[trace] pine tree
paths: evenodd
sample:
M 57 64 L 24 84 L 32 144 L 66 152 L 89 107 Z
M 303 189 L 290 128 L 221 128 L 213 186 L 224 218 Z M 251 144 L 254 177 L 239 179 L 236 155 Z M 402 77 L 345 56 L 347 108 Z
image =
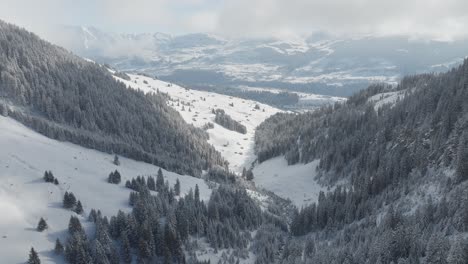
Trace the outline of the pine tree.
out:
M 53 183 L 55 178 L 54 177 L 51 171 L 45 171 L 43 178 L 45 182 L 52 183 Z
M 116 154 L 114 157 L 113 165 L 114 164 L 117 166 L 121 165 L 120 164 L 119 158 Z
M 63 203 L 64 208 L 69 209 L 74 208 L 76 204 L 76 198 L 72 192 L 65 192 L 64 196 Z
M 174 186 L 174 194 L 177 196 L 181 195 L 180 194 L 181 188 L 179 179 L 176 179 L 176 182 Z
M 195 187 L 194 197 L 196 202 L 199 202 L 200 200 L 200 194 L 198 184 L 196 184 Z
M 74 212 L 78 214 L 82 214 L 83 212 L 83 208 L 81 203 L 79 199 L 74 210 Z
M 154 178 L 151 176 L 148 177 L 147 185 L 149 190 L 156 191 L 156 184 Z
M 27 263 L 30 264 L 40 264 L 41 262 L 37 253 L 34 249 L 35 248 L 31 248 L 28 261 Z
M 159 192 L 163 190 L 164 186 L 164 180 L 163 173 L 160 167 L 157 173 L 156 186 L 156 190 Z
M 79 219 L 76 217 L 71 215 L 69 223 L 68 228 L 70 235 L 72 235 L 76 233 L 82 233 L 83 231 L 83 229 Z
M 48 226 L 45 220 L 41 217 L 38 224 L 37 229 L 37 231 L 41 232 L 48 228 Z
M 63 245 L 57 237 L 55 246 L 54 250 L 55 254 L 59 255 L 63 253 L 64 251 L 64 247 Z

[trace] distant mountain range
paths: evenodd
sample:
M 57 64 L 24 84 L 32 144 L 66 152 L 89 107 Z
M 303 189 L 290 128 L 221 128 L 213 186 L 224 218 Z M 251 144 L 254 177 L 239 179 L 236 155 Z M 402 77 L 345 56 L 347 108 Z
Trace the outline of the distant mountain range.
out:
M 236 87 L 241 86 L 268 87 L 323 94 L 347 96 L 373 82 L 397 82 L 401 76 L 415 73 L 444 71 L 462 62 L 468 53 L 468 40 L 450 42 L 411 40 L 406 37 L 367 37 L 340 39 L 324 34 L 316 34 L 309 37 L 285 40 L 274 38 L 252 39 L 229 39 L 210 34 L 201 33 L 175 36 L 161 33 L 147 34 L 119 34 L 107 32 L 91 27 L 69 27 L 60 28 L 60 38 L 52 41 L 71 50 L 79 55 L 104 63 L 108 63 L 120 70 L 144 72 L 168 81 L 173 81 L 189 86 L 215 86 Z

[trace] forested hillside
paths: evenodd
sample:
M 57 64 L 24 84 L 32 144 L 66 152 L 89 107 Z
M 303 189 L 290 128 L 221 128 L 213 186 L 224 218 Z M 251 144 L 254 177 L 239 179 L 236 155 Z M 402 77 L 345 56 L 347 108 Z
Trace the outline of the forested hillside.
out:
M 206 143 L 207 133 L 186 124 L 177 112 L 167 106 L 164 98 L 156 94 L 145 95 L 141 92 L 126 88 L 124 84 L 115 81 L 107 69 L 91 62 L 86 61 L 40 39 L 35 35 L 17 27 L 0 21 L 0 109 L 3 114 L 7 114 L 48 137 L 64 140 L 111 153 L 112 152 L 158 165 L 173 171 L 195 175 L 200 175 L 201 171 L 213 165 L 225 166 L 223 159 L 213 147 Z
M 352 97 L 345 103 L 323 108 L 317 111 L 298 115 L 280 113 L 266 120 L 258 129 L 256 135 L 256 148 L 259 162 L 284 154 L 290 164 L 320 159 L 320 164 L 317 168 L 320 182 L 336 188 L 327 194 L 322 192 L 317 202 L 298 211 L 291 222 L 291 233 L 298 237 L 288 244 L 293 246 L 281 257 L 291 263 L 464 263 L 468 260 L 466 234 L 468 230 L 467 189 L 468 169 L 468 100 L 468 60 L 463 65 L 443 74 L 428 74 L 406 77 L 396 88 L 385 85 L 374 85 Z M 404 95 L 398 100 L 376 107 L 370 97 L 381 97 L 395 90 Z M 294 251 L 297 246 L 304 249 Z

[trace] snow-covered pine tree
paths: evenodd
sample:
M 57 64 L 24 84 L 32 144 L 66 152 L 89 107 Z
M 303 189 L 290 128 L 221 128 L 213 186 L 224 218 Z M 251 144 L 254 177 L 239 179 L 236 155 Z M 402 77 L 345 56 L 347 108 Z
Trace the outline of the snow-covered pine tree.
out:
M 37 253 L 34 249 L 33 247 L 32 247 L 29 254 L 29 258 L 27 264 L 40 264 L 41 262 Z

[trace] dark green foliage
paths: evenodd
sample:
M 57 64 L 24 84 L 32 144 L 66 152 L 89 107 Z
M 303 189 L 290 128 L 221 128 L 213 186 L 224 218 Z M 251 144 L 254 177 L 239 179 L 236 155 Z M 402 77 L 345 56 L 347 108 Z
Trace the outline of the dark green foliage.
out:
M 114 159 L 113 163 L 114 165 L 119 166 L 120 165 L 120 161 L 118 156 L 116 155 L 114 155 Z
M 71 216 L 69 221 L 68 230 L 70 235 L 77 234 L 84 234 L 84 231 L 81 224 L 80 220 L 75 216 Z
M 63 254 L 64 250 L 64 246 L 63 245 L 57 237 L 54 250 L 55 254 L 59 255 Z
M 34 249 L 35 248 L 31 248 L 29 255 L 29 258 L 27 264 L 40 264 L 41 262 L 37 253 Z
M 74 212 L 78 214 L 82 214 L 83 212 L 83 208 L 81 202 L 78 200 L 76 204 L 76 207 L 74 208 Z
M 121 180 L 121 176 L 119 172 L 116 169 L 115 171 L 110 173 L 108 177 L 108 182 L 111 183 L 116 184 L 120 184 Z
M 181 187 L 179 179 L 176 179 L 176 182 L 174 186 L 174 194 L 177 196 L 179 196 L 181 191 Z
M 39 222 L 38 223 L 37 227 L 37 231 L 41 232 L 47 229 L 48 227 L 48 226 L 45 220 L 41 217 Z
M 213 109 L 212 111 L 215 116 L 215 123 L 216 123 L 222 126 L 227 129 L 238 132 L 242 134 L 246 134 L 246 127 L 237 121 L 232 119 L 228 114 L 226 114 L 224 110 L 220 109 Z
M 45 182 L 52 183 L 54 183 L 55 178 L 52 173 L 51 171 L 45 171 L 43 178 Z
M 156 189 L 157 191 L 161 191 L 164 185 L 164 180 L 163 173 L 161 169 L 162 168 L 159 168 L 157 173 L 156 184 Z
M 65 192 L 63 200 L 63 207 L 67 209 L 71 209 L 75 207 L 76 205 L 76 198 L 72 192 Z
M 231 184 L 236 182 L 236 178 L 237 176 L 235 174 L 225 170 L 224 169 L 215 167 L 208 170 L 208 172 L 206 175 L 206 179 L 212 181 L 224 184 Z

